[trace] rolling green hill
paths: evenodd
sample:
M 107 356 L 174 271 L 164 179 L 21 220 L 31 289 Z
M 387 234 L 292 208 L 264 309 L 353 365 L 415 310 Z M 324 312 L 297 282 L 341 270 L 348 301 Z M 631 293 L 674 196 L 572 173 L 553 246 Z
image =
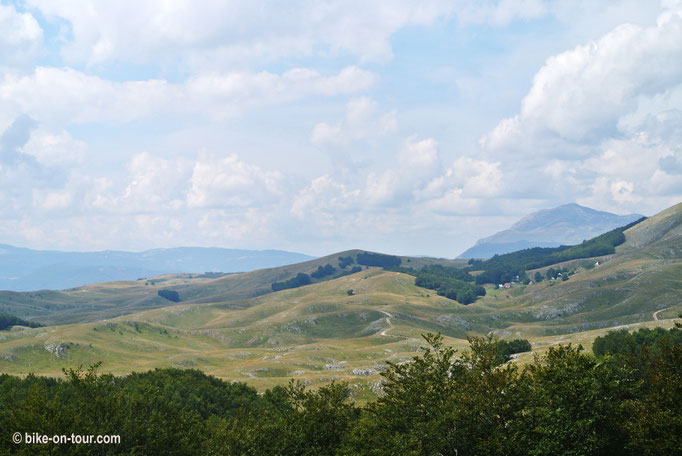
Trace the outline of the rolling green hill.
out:
M 83 286 L 62 291 L 44 290 L 32 292 L 22 292 L 0 291 L 0 312 L 6 312 L 28 320 L 48 324 L 64 324 L 96 321 L 175 304 L 158 296 L 158 290 L 170 289 L 178 292 L 180 300 L 185 303 L 220 302 L 234 302 L 270 293 L 272 282 L 287 280 L 299 273 L 313 274 L 318 267 L 329 264 L 338 269 L 337 274 L 351 269 L 355 262 L 344 269 L 339 268 L 339 257 L 356 257 L 362 250 L 351 250 L 308 261 L 290 265 L 216 277 L 206 274 L 169 274 L 133 281 L 108 282 Z M 465 261 L 428 258 L 400 257 L 403 263 L 417 268 L 430 264 L 440 264 L 448 266 L 464 266 Z M 316 282 L 332 279 L 335 275 L 312 280 Z
M 154 285 L 134 282 L 110 283 L 36 296 L 14 294 L 6 307 L 29 311 L 40 298 L 46 303 L 63 302 L 74 307 L 44 311 L 54 321 L 82 318 L 79 323 L 0 332 L 0 371 L 18 374 L 37 373 L 58 376 L 62 368 L 103 361 L 103 370 L 118 373 L 145 370 L 156 367 L 195 367 L 222 378 L 247 381 L 260 389 L 295 378 L 318 384 L 339 380 L 349 381 L 359 397 L 369 397 L 376 388 L 384 362 L 408 360 L 422 344 L 420 335 L 426 332 L 443 332 L 448 343 L 463 348 L 469 335 L 493 332 L 506 339 L 529 338 L 536 352 L 557 343 L 573 341 L 589 347 L 593 339 L 614 327 L 671 326 L 673 317 L 682 312 L 682 205 L 677 205 L 625 231 L 626 241 L 613 254 L 587 260 L 573 260 L 564 264 L 576 271 L 567 281 L 551 280 L 532 285 L 500 289 L 488 286 L 486 296 L 466 306 L 416 286 L 414 276 L 375 268 L 297 288 L 271 293 L 270 284 L 330 264 L 337 266 L 339 257 L 355 255 L 361 251 L 349 251 L 304 263 L 212 279 L 189 276 L 162 276 Z M 178 290 L 181 303 L 161 302 L 156 293 L 161 288 Z M 401 258 L 417 268 L 425 264 L 463 264 L 431 259 Z M 114 312 L 136 312 L 114 317 Z M 533 354 L 520 355 L 521 363 Z

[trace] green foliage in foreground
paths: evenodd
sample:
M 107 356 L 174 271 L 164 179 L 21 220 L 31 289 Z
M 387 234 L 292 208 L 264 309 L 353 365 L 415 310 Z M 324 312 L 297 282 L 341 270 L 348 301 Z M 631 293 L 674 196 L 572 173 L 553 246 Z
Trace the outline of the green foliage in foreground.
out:
M 499 340 L 497 349 L 499 357 L 502 362 L 506 362 L 511 359 L 511 355 L 526 352 L 530 352 L 532 348 L 530 342 L 526 339 L 516 339 L 511 341 Z
M 244 455 L 544 455 L 634 455 L 679 454 L 682 450 L 682 346 L 663 343 L 655 352 L 644 347 L 630 359 L 596 358 L 571 345 L 552 348 L 525 368 L 500 361 L 500 342 L 492 338 L 470 338 L 470 350 L 459 355 L 437 335 L 429 334 L 424 352 L 407 363 L 390 364 L 383 376 L 384 392 L 376 401 L 360 408 L 352 402 L 350 389 L 341 383 L 307 391 L 300 382 L 273 388 L 262 395 L 243 383 L 227 383 L 194 370 L 165 369 L 121 377 L 97 374 L 95 370 L 68 370 L 66 379 L 0 376 L 0 454 L 215 454 Z M 116 445 L 15 445 L 11 440 L 13 432 L 38 432 L 42 434 L 121 434 L 122 442 Z
M 4 313 L 0 313 L 0 330 L 4 330 L 16 325 L 26 326 L 28 327 L 35 328 L 43 326 L 42 324 L 35 322 L 30 322 L 10 314 Z
M 610 331 L 604 336 L 597 337 L 593 344 L 593 351 L 595 355 L 599 357 L 609 355 L 620 358 L 625 357 L 640 356 L 643 351 L 659 350 L 663 346 L 667 344 L 682 345 L 682 329 L 674 328 L 667 330 L 659 327 L 654 329 L 642 328 L 634 332 L 629 332 L 625 329 L 614 331 Z

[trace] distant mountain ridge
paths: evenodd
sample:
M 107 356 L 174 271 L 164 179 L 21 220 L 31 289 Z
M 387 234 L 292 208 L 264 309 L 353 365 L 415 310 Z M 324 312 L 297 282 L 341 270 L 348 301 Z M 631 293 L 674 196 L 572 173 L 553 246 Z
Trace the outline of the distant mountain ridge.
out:
M 56 376 L 64 366 L 91 365 L 102 360 L 103 371 L 116 374 L 162 367 L 188 367 L 211 372 L 225 379 L 253 382 L 264 389 L 293 380 L 309 381 L 316 386 L 335 380 L 348 381 L 359 394 L 380 379 L 383 363 L 409 361 L 422 345 L 420 335 L 428 332 L 441 333 L 452 348 L 464 348 L 467 336 L 493 334 L 507 340 L 527 337 L 537 350 L 568 343 L 589 347 L 593 339 L 616 328 L 671 327 L 682 310 L 682 203 L 655 214 L 625 231 L 625 243 L 618 245 L 615 253 L 591 258 L 578 258 L 561 264 L 572 272 L 567 280 L 543 280 L 527 286 L 515 284 L 510 289 L 492 291 L 467 307 L 416 285 L 414 276 L 372 267 L 353 274 L 274 293 L 269 285 L 329 265 L 340 268 L 341 258 L 357 257 L 362 250 L 345 251 L 297 264 L 213 278 L 170 274 L 150 280 L 98 284 L 66 291 L 0 292 L 0 312 L 51 326 L 33 329 L 16 326 L 0 335 L 0 371 L 16 375 L 31 373 Z M 403 265 L 419 269 L 427 264 L 463 267 L 466 261 L 400 257 Z M 157 295 L 163 288 L 179 292 L 180 304 Z M 546 275 L 547 267 L 534 271 Z M 520 360 L 530 360 L 532 352 Z
M 29 291 L 44 289 L 64 289 L 96 282 L 123 280 L 133 280 L 138 278 L 163 274 L 184 272 L 201 273 L 211 271 L 228 272 L 241 272 L 286 265 L 313 259 L 313 257 L 299 253 L 277 250 L 251 250 L 218 248 L 184 247 L 148 250 L 141 252 L 111 251 L 85 252 L 41 251 L 0 244 L 0 290 Z
M 458 258 L 490 258 L 496 254 L 502 254 L 532 247 L 555 247 L 561 245 L 574 245 L 608 231 L 628 224 L 642 217 L 640 214 L 618 215 L 585 207 L 574 203 L 570 203 L 555 208 L 542 210 L 525 216 L 508 229 L 477 241 L 475 245 L 461 254 Z

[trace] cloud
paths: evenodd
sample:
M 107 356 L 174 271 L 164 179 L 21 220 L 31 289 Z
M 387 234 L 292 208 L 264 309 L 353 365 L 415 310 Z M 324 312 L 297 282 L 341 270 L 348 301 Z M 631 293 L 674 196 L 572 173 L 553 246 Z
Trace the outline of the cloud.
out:
M 405 143 L 403 148 L 399 154 L 399 162 L 403 167 L 414 170 L 430 170 L 440 165 L 440 159 L 437 141 L 432 138 L 428 138 L 418 141 L 416 139 L 416 135 L 412 135 Z
M 71 165 L 82 163 L 88 155 L 88 146 L 84 141 L 73 138 L 69 132 L 65 130 L 55 132 L 45 129 L 38 128 L 32 132 L 29 139 L 21 149 L 23 153 L 33 156 L 40 163 L 48 166 Z
M 364 96 L 350 100 L 346 105 L 344 119 L 335 125 L 330 125 L 323 122 L 319 123 L 314 127 L 311 138 L 313 144 L 320 146 L 326 146 L 343 147 L 354 141 L 370 137 L 378 137 L 397 130 L 396 110 L 381 114 L 377 110 L 377 102 L 368 97 Z
M 37 125 L 36 121 L 24 114 L 17 117 L 5 130 L 0 137 L 0 162 L 9 165 L 17 165 L 23 163 L 27 163 L 31 165 L 35 165 L 33 158 L 22 153 L 21 148 L 28 142 L 31 132 Z
M 426 204 L 437 213 L 448 214 L 472 214 L 488 212 L 484 206 L 488 205 L 489 209 L 494 207 L 494 199 L 501 196 L 503 176 L 499 162 L 493 163 L 468 157 L 459 157 L 454 161 L 453 165 L 446 170 L 444 174 L 429 182 L 423 193 L 428 199 Z
M 248 240 L 253 241 L 271 235 L 274 228 L 273 223 L 274 214 L 255 207 L 251 207 L 242 211 L 238 211 L 222 209 L 213 209 L 205 211 L 196 225 L 200 233 L 205 236 L 213 242 L 219 242 L 224 243 L 226 239 L 232 242 Z
M 123 214 L 180 214 L 184 211 L 211 209 L 229 209 L 240 213 L 252 206 L 265 206 L 277 203 L 281 195 L 280 182 L 282 177 L 279 172 L 266 170 L 242 160 L 235 154 L 222 157 L 203 153 L 193 159 L 181 157 L 168 158 L 144 152 L 132 157 L 127 166 L 127 172 L 115 182 L 103 177 L 96 178 L 80 175 L 74 175 L 70 184 L 72 193 L 81 195 L 84 211 L 103 212 Z
M 408 26 L 426 26 L 455 15 L 462 24 L 486 24 L 504 27 L 516 19 L 529 20 L 547 15 L 548 8 L 542 0 L 509 0 L 491 1 L 469 0 L 425 0 L 418 2 L 407 0 L 330 0 L 312 3 L 305 0 L 290 0 L 285 9 L 273 1 L 219 0 L 203 1 L 200 7 L 187 0 L 174 1 L 150 0 L 142 4 L 128 0 L 114 2 L 98 1 L 90 2 L 87 8 L 77 1 L 27 0 L 29 4 L 53 22 L 64 21 L 70 27 L 61 51 L 64 59 L 73 64 L 99 65 L 116 62 L 147 63 L 151 61 L 161 65 L 168 60 L 180 59 L 187 68 L 221 70 L 231 67 L 303 57 L 353 57 L 362 62 L 386 62 L 394 56 L 390 38 L 398 31 Z
M 662 13 L 655 26 L 643 27 L 625 23 L 597 40 L 549 58 L 533 79 L 533 85 L 521 104 L 521 110 L 516 116 L 502 120 L 496 128 L 482 138 L 481 145 L 488 150 L 531 148 L 535 145 L 551 145 L 553 139 L 572 142 L 594 142 L 607 135 L 617 135 L 620 118 L 636 109 L 641 98 L 664 94 L 682 83 L 682 9 L 678 7 Z M 547 153 L 551 148 L 543 147 L 535 153 Z
M 186 159 L 168 160 L 145 152 L 134 156 L 128 165 L 128 177 L 129 181 L 120 197 L 114 198 L 114 204 L 128 211 L 157 213 L 166 210 L 176 210 L 184 207 L 184 199 L 187 189 L 191 166 L 191 161 Z
M 42 122 L 73 124 L 92 122 L 129 121 L 169 108 L 169 102 L 179 99 L 179 89 L 161 80 L 125 82 L 113 82 L 68 68 L 37 67 L 31 75 L 21 76 L 6 74 L 0 83 L 0 99 L 4 105 L 4 109 L 25 112 Z
M 0 35 L 0 54 L 2 58 L 0 65 L 22 66 L 32 62 L 42 48 L 43 33 L 42 29 L 34 17 L 29 12 L 19 13 L 14 6 L 0 4 L 0 29 L 2 32 Z
M 38 189 L 35 189 L 33 193 L 33 205 L 49 211 L 63 211 L 71 205 L 73 201 L 73 195 L 68 191 L 64 190 L 50 191 L 46 191 Z
M 375 206 L 383 205 L 392 206 L 408 205 L 413 202 L 421 199 L 423 194 L 428 193 L 427 187 L 443 172 L 439 151 L 439 143 L 432 138 L 418 140 L 415 134 L 405 140 L 397 155 L 397 166 L 381 172 L 370 172 L 366 179 L 365 186 L 362 192 L 362 198 L 369 204 Z
M 446 216 L 472 214 L 494 205 L 489 202 L 490 198 L 500 198 L 504 189 L 503 174 L 498 161 L 493 163 L 468 157 L 459 157 L 447 168 L 443 166 L 438 143 L 432 138 L 418 139 L 414 135 L 407 138 L 395 155 L 395 166 L 381 171 L 368 171 L 364 177 L 360 176 L 350 179 L 347 174 L 325 175 L 313 179 L 310 184 L 296 195 L 291 210 L 292 215 L 316 225 L 331 227 L 335 224 L 345 225 L 351 217 L 356 224 L 361 220 L 367 221 L 374 216 L 389 217 L 397 211 L 407 214 L 441 214 Z
M 4 109 L 27 113 L 38 120 L 56 123 L 127 122 L 155 115 L 179 114 L 208 116 L 218 119 L 231 116 L 253 107 L 281 104 L 313 96 L 331 96 L 349 94 L 368 89 L 376 82 L 376 76 L 370 72 L 350 65 L 335 75 L 325 76 L 315 71 L 301 68 L 287 71 L 281 74 L 267 72 L 245 73 L 238 72 L 195 76 L 182 83 L 175 84 L 162 80 L 114 82 L 67 68 L 37 67 L 32 75 L 20 76 L 6 74 L 0 85 L 0 100 L 5 104 Z
M 667 3 L 668 10 L 652 23 L 655 8 L 635 0 L 599 2 L 555 0 L 376 0 L 290 1 L 285 8 L 272 1 L 209 0 L 198 6 L 190 1 L 94 2 L 27 0 L 20 7 L 0 6 L 0 25 L 11 32 L 0 38 L 0 53 L 9 67 L 0 67 L 0 131 L 7 127 L 0 151 L 0 207 L 6 239 L 52 239 L 92 248 L 235 243 L 260 247 L 314 245 L 317 251 L 367 239 L 365 248 L 430 245 L 418 254 L 439 252 L 442 236 L 462 242 L 464 228 L 482 231 L 489 219 L 515 216 L 572 199 L 606 210 L 646 212 L 682 196 L 682 87 L 679 3 Z M 500 120 L 476 148 L 473 137 L 492 120 Z M 538 45 L 537 32 L 550 24 L 552 39 Z M 643 25 L 617 26 L 625 16 Z M 525 95 L 516 116 L 508 101 L 516 102 Z M 513 60 L 515 68 L 506 72 L 496 68 Z M 534 27 L 518 27 L 517 21 L 538 21 Z M 414 46 L 422 47 L 430 51 L 415 58 Z M 528 68 L 537 72 L 528 91 Z M 460 83 L 475 80 L 475 91 Z M 392 64 L 393 52 L 405 52 Z M 457 44 L 438 42 L 451 37 Z M 88 232 L 74 241 L 74 233 Z
M 366 61 L 383 61 L 391 56 L 390 36 L 403 26 L 428 24 L 451 9 L 447 1 L 429 0 L 415 4 L 406 0 L 365 2 L 343 0 L 315 3 L 299 0 L 288 1 L 286 9 L 279 8 L 276 2 L 252 2 L 240 0 L 206 1 L 199 8 L 194 2 L 153 0 L 141 4 L 127 0 L 116 2 L 93 2 L 85 9 L 81 2 L 29 0 L 29 4 L 49 18 L 65 20 L 70 26 L 70 36 L 62 50 L 64 57 L 71 62 L 94 64 L 115 61 L 161 61 L 178 53 L 193 65 L 210 66 L 217 62 L 270 61 L 291 56 L 328 54 L 355 55 Z
M 38 233 L 60 239 L 72 248 L 73 232 L 88 231 L 80 238 L 84 246 L 111 248 L 116 245 L 132 248 L 147 248 L 172 244 L 225 245 L 233 241 L 247 242 L 242 247 L 262 241 L 279 222 L 274 221 L 290 203 L 280 187 L 282 177 L 278 171 L 267 170 L 244 161 L 235 154 L 220 157 L 201 152 L 193 159 L 179 157 L 169 158 L 147 152 L 133 155 L 121 175 L 95 174 L 80 166 L 74 167 L 61 183 L 48 185 L 44 179 L 35 179 L 23 169 L 0 167 L 0 214 L 7 227 L 15 227 L 18 231 L 13 233 L 0 229 L 7 241 L 41 244 Z
M 291 209 L 291 213 L 298 218 L 315 217 L 322 223 L 331 225 L 336 217 L 347 211 L 353 205 L 352 202 L 359 195 L 359 191 L 349 191 L 345 185 L 338 183 L 328 175 L 324 175 L 313 179 L 309 185 L 298 192 L 294 199 Z
M 187 204 L 189 208 L 204 207 L 225 207 L 240 206 L 244 207 L 274 199 L 280 194 L 279 185 L 282 175 L 276 171 L 266 171 L 257 166 L 245 163 L 234 154 L 223 158 L 215 158 L 199 161 L 194 165 L 190 181 L 190 188 L 187 194 Z
M 682 180 L 676 175 L 682 135 L 682 3 L 673 3 L 659 15 L 655 24 L 647 27 L 624 23 L 595 40 L 549 58 L 533 79 L 533 83 L 516 115 L 503 119 L 479 141 L 486 161 L 499 162 L 505 171 L 503 194 L 517 198 L 546 198 L 550 201 L 573 200 L 598 209 L 620 212 L 654 212 L 682 197 Z
M 489 1 L 482 0 L 475 2 L 471 2 L 459 1 L 457 7 L 457 16 L 459 21 L 464 24 L 488 24 L 498 26 L 506 26 L 511 22 L 518 19 L 527 20 L 539 18 L 548 14 L 549 9 L 546 3 L 542 0 L 511 0 Z

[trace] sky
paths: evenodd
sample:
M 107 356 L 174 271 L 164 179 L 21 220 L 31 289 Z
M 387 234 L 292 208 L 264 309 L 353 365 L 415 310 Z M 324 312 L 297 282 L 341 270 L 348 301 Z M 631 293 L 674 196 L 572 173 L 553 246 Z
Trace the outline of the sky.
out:
M 189 246 L 291 250 L 318 256 L 353 248 L 398 254 L 455 257 L 481 238 L 506 228 L 528 213 L 572 202 L 617 214 L 638 213 L 650 215 L 682 201 L 682 1 L 670 0 L 429 0 L 147 1 L 0 0 L 0 243 L 40 249 L 88 251 L 109 249 L 128 250 Z

